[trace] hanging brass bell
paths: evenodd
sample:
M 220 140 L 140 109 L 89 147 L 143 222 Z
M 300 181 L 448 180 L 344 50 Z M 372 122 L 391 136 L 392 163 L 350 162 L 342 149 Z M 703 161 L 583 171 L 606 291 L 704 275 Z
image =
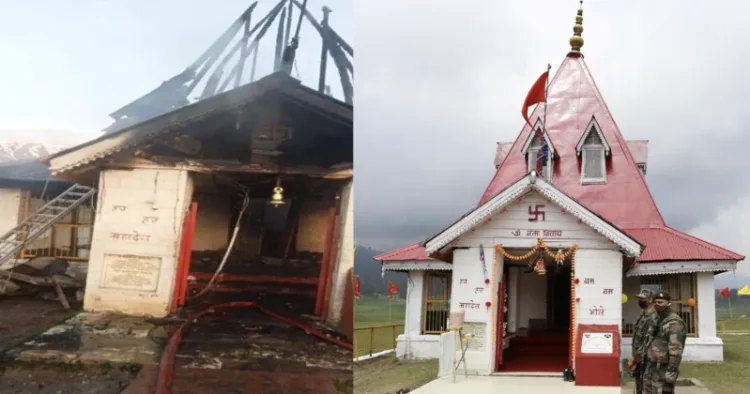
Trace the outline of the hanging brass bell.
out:
M 279 186 L 275 186 L 277 187 L 274 187 L 272 195 L 270 201 L 268 202 L 274 206 L 279 206 L 284 204 L 285 203 L 283 193 L 283 188 Z
M 538 273 L 540 275 L 542 275 L 546 274 L 546 268 L 544 262 L 545 261 L 541 258 L 536 261 L 534 268 L 534 271 Z

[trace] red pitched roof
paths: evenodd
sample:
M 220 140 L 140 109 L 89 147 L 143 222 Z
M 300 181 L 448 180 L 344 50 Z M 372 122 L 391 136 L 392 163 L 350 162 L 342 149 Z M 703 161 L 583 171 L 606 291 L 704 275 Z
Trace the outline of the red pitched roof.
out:
M 419 261 L 436 260 L 427 256 L 424 246 L 422 242 L 418 242 L 416 243 L 375 256 L 374 259 L 378 261 Z
M 552 184 L 559 189 L 620 228 L 639 228 L 664 227 L 665 223 L 633 158 L 582 57 L 578 56 L 567 56 L 551 81 L 548 89 L 547 132 L 555 146 L 559 157 L 555 162 Z M 576 146 L 593 115 L 596 119 L 607 142 L 611 148 L 611 156 L 607 158 L 607 183 L 598 185 L 581 185 L 580 159 L 576 152 Z M 527 172 L 527 165 L 521 149 L 531 129 L 526 124 L 480 200 L 480 205 L 491 198 Z M 532 114 L 532 120 L 542 116 L 543 105 L 539 105 Z
M 642 174 L 636 165 L 647 160 L 647 142 L 628 142 L 623 138 L 581 55 L 571 53 L 565 59 L 550 83 L 548 89 L 547 132 L 558 156 L 555 161 L 552 185 L 634 238 L 646 247 L 640 258 L 640 262 L 699 260 L 743 260 L 743 256 L 668 227 L 659 211 Z M 581 185 L 581 161 L 576 152 L 576 146 L 594 116 L 612 152 L 606 161 L 607 181 L 603 184 Z M 503 157 L 498 170 L 479 201 L 480 206 L 526 174 L 528 165 L 521 151 L 531 129 L 525 123 L 520 134 L 510 148 L 498 144 L 496 158 Z M 428 260 L 423 245 L 418 243 L 377 256 L 375 260 Z M 530 118 L 533 124 L 543 113 L 543 104 L 537 106 Z
M 641 243 L 647 246 L 639 259 L 642 262 L 677 260 L 741 260 L 745 257 L 738 254 L 679 231 L 668 226 L 661 228 L 629 229 L 624 231 Z

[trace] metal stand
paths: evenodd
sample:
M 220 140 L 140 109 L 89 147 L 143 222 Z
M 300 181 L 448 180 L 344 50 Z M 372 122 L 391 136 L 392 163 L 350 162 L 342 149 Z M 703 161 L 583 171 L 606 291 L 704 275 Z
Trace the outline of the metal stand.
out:
M 458 329 L 459 345 L 461 352 L 461 356 L 457 362 L 456 362 L 454 358 L 452 375 L 454 384 L 456 380 L 456 374 L 458 369 L 463 362 L 463 368 L 465 377 L 468 378 L 468 373 L 465 356 L 467 349 L 468 351 L 469 339 L 473 338 L 473 334 L 463 334 L 462 329 Z

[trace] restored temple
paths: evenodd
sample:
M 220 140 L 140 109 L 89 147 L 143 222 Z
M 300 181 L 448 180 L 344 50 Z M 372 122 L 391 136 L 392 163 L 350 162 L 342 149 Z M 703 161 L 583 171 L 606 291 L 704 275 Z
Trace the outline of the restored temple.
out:
M 640 311 L 634 297 L 643 288 L 672 293 L 673 307 L 687 323 L 688 335 L 684 360 L 723 361 L 723 344 L 716 331 L 714 275 L 733 270 L 745 257 L 668 226 L 651 194 L 646 180 L 648 141 L 626 141 L 583 59 L 582 10 L 579 10 L 569 51 L 547 86 L 546 103 L 537 105 L 530 118 L 533 128 L 526 124 L 514 142 L 497 144 L 496 173 L 473 210 L 426 240 L 376 256 L 384 270 L 403 271 L 409 275 L 404 334 L 397 341 L 397 356 L 407 358 L 443 358 L 448 351 L 440 337 L 448 331 L 450 310 L 465 310 L 464 333 L 471 333 L 465 358 L 471 373 L 484 374 L 499 372 L 559 372 L 576 366 L 576 353 L 584 344 L 577 343 L 578 327 L 614 327 L 621 339 L 612 353 L 623 359 L 630 355 L 632 329 Z

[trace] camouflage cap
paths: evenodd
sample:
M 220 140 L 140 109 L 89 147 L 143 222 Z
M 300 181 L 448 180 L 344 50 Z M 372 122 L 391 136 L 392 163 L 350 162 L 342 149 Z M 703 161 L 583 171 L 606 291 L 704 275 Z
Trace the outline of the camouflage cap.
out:
M 651 290 L 647 289 L 642 289 L 640 293 L 636 296 L 637 298 L 642 299 L 651 300 L 653 297 L 653 293 Z
M 662 299 L 666 301 L 671 301 L 671 297 L 669 293 L 667 292 L 661 291 L 657 293 L 656 292 L 653 298 L 655 299 L 653 300 Z

